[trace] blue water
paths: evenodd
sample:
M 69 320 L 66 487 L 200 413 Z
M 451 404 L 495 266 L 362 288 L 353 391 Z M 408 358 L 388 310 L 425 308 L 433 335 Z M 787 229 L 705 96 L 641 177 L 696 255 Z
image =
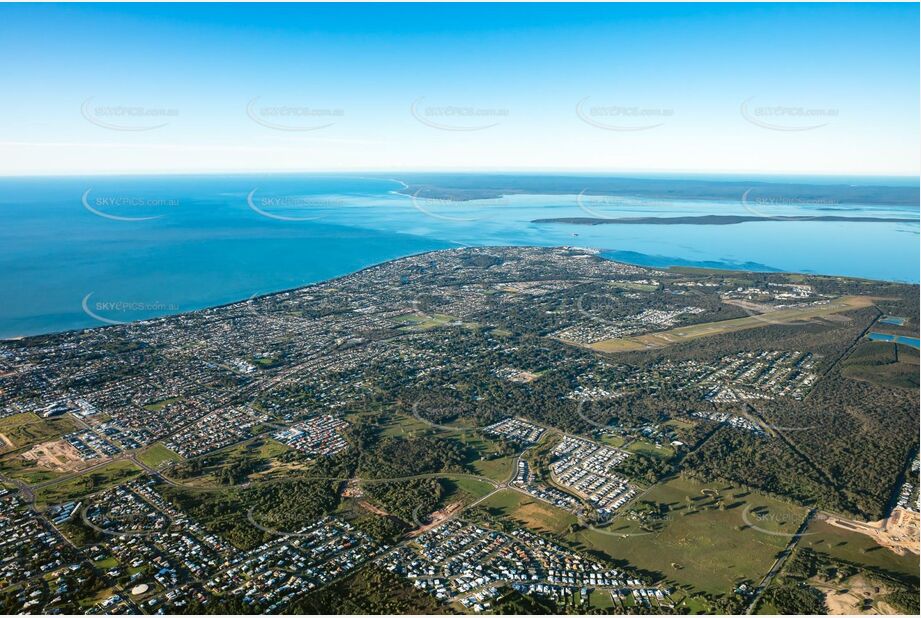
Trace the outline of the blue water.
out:
M 0 338 L 41 333 L 147 318 L 225 303 L 346 274 L 366 266 L 413 253 L 450 247 L 493 245 L 577 245 L 601 249 L 606 257 L 648 265 L 689 265 L 834 274 L 913 282 L 919 281 L 919 232 L 917 207 L 840 205 L 834 209 L 851 216 L 892 216 L 916 219 L 912 223 L 770 222 L 722 226 L 671 225 L 587 226 L 531 223 L 532 219 L 573 216 L 670 216 L 694 214 L 830 214 L 828 205 L 766 206 L 736 202 L 675 201 L 567 196 L 525 195 L 462 203 L 417 199 L 393 193 L 403 185 L 395 179 L 352 176 L 209 176 L 0 179 L 0 290 Z
M 906 322 L 906 318 L 891 316 L 886 316 L 878 320 L 879 323 L 883 324 L 901 326 Z
M 919 338 L 916 338 L 889 334 L 876 332 L 870 332 L 867 336 L 871 341 L 892 342 L 908 345 L 917 349 L 921 346 L 919 343 Z

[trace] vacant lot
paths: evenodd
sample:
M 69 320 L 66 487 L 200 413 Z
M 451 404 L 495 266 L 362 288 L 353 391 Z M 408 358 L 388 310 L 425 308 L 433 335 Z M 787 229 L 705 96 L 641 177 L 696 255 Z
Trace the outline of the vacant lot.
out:
M 380 437 L 400 437 L 407 436 L 422 432 L 429 432 L 434 431 L 447 434 L 450 432 L 444 432 L 438 431 L 434 425 L 414 416 L 395 413 L 386 417 L 386 421 L 379 427 Z
M 138 455 L 138 460 L 144 464 L 152 468 L 157 468 L 161 465 L 167 462 L 181 460 L 180 456 L 169 449 L 159 442 L 155 442 Z
M 0 451 L 18 448 L 53 439 L 76 430 L 77 426 L 73 418 L 66 415 L 48 419 L 44 419 L 33 413 L 21 413 L 0 419 Z
M 613 447 L 618 448 L 622 447 L 626 441 L 625 438 L 619 435 L 609 434 L 605 433 L 595 439 L 602 443 Z
M 30 463 L 39 469 L 50 470 L 60 472 L 66 472 L 75 471 L 86 465 L 79 451 L 72 445 L 62 440 L 54 440 L 35 445 L 20 454 L 23 460 Z
M 23 481 L 31 485 L 55 479 L 65 475 L 66 472 L 36 466 L 34 461 L 24 458 L 22 451 L 6 453 L 0 459 L 0 472 L 13 479 Z
M 848 378 L 870 382 L 886 387 L 906 388 L 917 390 L 919 385 L 918 367 L 919 363 L 919 354 L 917 350 L 899 344 L 864 340 L 858 344 L 841 364 L 842 374 Z
M 506 481 L 511 475 L 516 460 L 515 456 L 502 456 L 502 446 L 496 441 L 484 435 L 475 427 L 469 424 L 469 419 L 463 419 L 458 422 L 445 424 L 440 427 L 415 416 L 398 413 L 392 413 L 379 428 L 381 437 L 403 437 L 423 434 L 432 435 L 438 438 L 452 440 L 461 444 L 465 454 L 464 463 L 472 474 L 479 475 L 500 482 Z
M 528 528 L 539 532 L 564 533 L 570 525 L 577 522 L 577 518 L 572 514 L 547 503 L 514 490 L 508 489 L 499 492 L 482 503 L 493 515 L 497 515 L 507 518 Z
M 181 400 L 181 397 L 171 397 L 146 404 L 142 407 L 150 411 L 161 411 L 168 406 Z
M 702 484 L 692 480 L 676 478 L 654 487 L 635 502 L 630 511 L 603 529 L 587 529 L 570 536 L 573 541 L 588 548 L 603 551 L 616 560 L 623 560 L 640 569 L 658 573 L 669 582 L 702 592 L 725 593 L 742 581 L 758 582 L 770 568 L 779 553 L 799 526 L 806 514 L 805 510 L 757 493 L 723 483 Z M 645 521 L 638 514 L 642 509 L 649 513 Z M 637 519 L 631 518 L 630 512 L 637 513 Z
M 876 614 L 884 615 L 899 615 L 900 611 L 887 602 L 886 597 L 891 591 L 884 583 L 869 579 L 863 575 L 855 575 L 842 580 L 815 577 L 808 580 L 810 584 L 825 594 L 825 601 L 830 615 Z

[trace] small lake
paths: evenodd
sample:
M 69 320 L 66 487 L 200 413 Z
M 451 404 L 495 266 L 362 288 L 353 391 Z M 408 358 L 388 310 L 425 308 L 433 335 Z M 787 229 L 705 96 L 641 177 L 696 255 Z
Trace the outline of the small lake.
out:
M 890 342 L 907 345 L 920 350 L 919 338 L 888 334 L 876 332 L 870 332 L 867 338 L 873 341 Z

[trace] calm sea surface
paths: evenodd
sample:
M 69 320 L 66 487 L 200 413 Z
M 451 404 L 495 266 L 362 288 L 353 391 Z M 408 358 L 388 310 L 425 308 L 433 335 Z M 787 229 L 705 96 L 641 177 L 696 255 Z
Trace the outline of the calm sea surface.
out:
M 919 282 L 918 207 L 808 203 L 760 203 L 755 196 L 728 202 L 648 200 L 604 197 L 526 195 L 457 203 L 394 194 L 403 184 L 383 177 L 265 175 L 110 178 L 0 179 L 0 338 L 43 333 L 142 319 L 225 303 L 343 275 L 369 265 L 418 252 L 451 247 L 493 245 L 576 245 L 601 249 L 606 257 L 647 265 L 687 265 L 834 274 L 911 282 Z M 910 223 L 873 223 L 812 221 L 747 223 L 734 225 L 606 225 L 534 224 L 533 219 L 557 217 L 621 217 L 697 215 L 705 214 L 903 217 L 916 220 Z

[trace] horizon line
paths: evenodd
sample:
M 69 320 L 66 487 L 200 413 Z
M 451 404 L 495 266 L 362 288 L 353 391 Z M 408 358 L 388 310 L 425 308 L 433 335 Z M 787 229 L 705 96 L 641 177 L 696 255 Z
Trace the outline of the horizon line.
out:
M 512 168 L 490 170 L 474 169 L 423 169 L 405 170 L 365 169 L 356 168 L 347 170 L 220 170 L 173 171 L 161 170 L 79 172 L 0 173 L 0 178 L 6 179 L 25 178 L 55 178 L 156 176 L 219 176 L 260 174 L 281 175 L 340 175 L 369 174 L 397 176 L 401 174 L 447 174 L 470 175 L 549 175 L 572 176 L 610 176 L 649 175 L 768 177 L 837 178 L 886 178 L 921 181 L 921 173 L 866 173 L 820 172 L 756 171 L 645 170 L 612 170 L 533 168 L 516 169 Z

